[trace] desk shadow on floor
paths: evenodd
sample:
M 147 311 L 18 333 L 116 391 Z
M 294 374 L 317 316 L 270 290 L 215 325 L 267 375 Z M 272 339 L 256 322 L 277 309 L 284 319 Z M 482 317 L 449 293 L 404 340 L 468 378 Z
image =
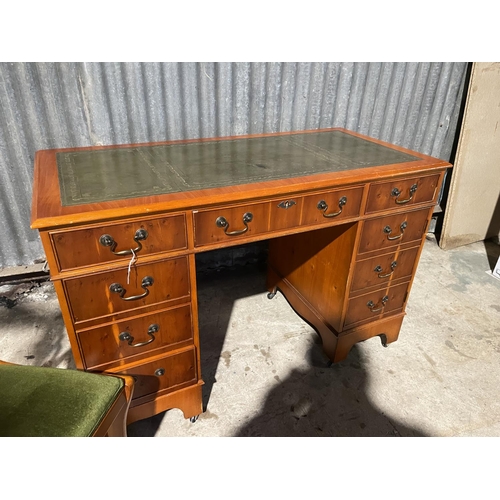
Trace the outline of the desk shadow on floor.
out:
M 322 348 L 319 335 L 306 353 L 307 365 L 293 370 L 288 377 L 279 381 L 267 395 L 263 407 L 244 425 L 236 432 L 235 436 L 344 436 L 349 437 L 362 436 L 424 436 L 419 430 L 409 427 L 386 415 L 372 404 L 367 395 L 368 374 L 361 350 L 355 345 L 345 361 L 331 365 Z M 235 301 L 241 298 L 262 294 L 265 289 L 265 265 L 259 264 L 230 269 L 200 273 L 198 277 L 198 293 L 201 363 L 203 381 L 203 407 L 207 408 L 216 378 L 219 363 L 224 362 L 223 350 Z M 155 436 L 165 416 L 165 412 L 130 425 L 128 429 L 129 436 Z
M 198 295 L 201 363 L 204 383 L 203 390 L 203 410 L 207 409 L 213 387 L 216 382 L 216 374 L 219 363 L 222 362 L 224 344 L 235 302 L 243 298 L 261 294 L 265 291 L 266 263 L 258 262 L 251 265 L 203 273 L 198 276 Z
M 206 411 L 216 379 L 216 374 L 219 363 L 224 362 L 223 348 L 235 302 L 242 298 L 263 293 L 265 291 L 266 265 L 264 261 L 260 260 L 246 265 L 223 268 L 203 270 L 197 274 L 198 298 L 198 313 L 200 337 L 200 353 L 203 384 L 203 411 Z M 136 436 L 151 437 L 156 435 L 166 413 L 164 412 L 154 416 L 131 424 L 128 428 L 128 436 Z
M 368 377 L 360 349 L 355 344 L 345 361 L 328 366 L 326 357 L 319 344 L 312 344 L 308 353 L 308 367 L 304 369 L 294 369 L 286 379 L 279 382 L 267 395 L 264 405 L 257 416 L 253 418 L 237 432 L 235 436 L 248 437 L 410 437 L 425 436 L 419 430 L 406 426 L 385 414 L 371 403 L 366 393 Z

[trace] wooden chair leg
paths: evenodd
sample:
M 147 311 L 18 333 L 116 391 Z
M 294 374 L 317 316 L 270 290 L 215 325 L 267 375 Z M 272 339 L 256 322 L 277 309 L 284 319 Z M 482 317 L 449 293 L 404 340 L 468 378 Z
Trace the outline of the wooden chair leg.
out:
M 126 426 L 128 411 L 133 393 L 134 381 L 132 376 L 109 374 L 108 376 L 115 376 L 124 380 L 125 384 L 123 391 L 120 395 L 95 433 L 94 436 L 121 437 L 127 437 L 127 424 Z
M 120 407 L 116 416 L 112 423 L 109 426 L 106 432 L 105 436 L 110 437 L 127 437 L 126 422 L 129 403 L 124 397 L 124 394 L 120 395 L 118 403 Z

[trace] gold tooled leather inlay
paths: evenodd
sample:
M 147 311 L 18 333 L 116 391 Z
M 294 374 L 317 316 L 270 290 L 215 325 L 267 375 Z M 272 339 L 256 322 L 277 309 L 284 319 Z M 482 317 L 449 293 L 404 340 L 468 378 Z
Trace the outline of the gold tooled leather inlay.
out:
M 311 175 L 319 173 L 343 171 L 420 160 L 416 157 L 339 131 L 324 132 L 214 141 L 166 145 L 155 145 L 57 153 L 57 161 L 62 205 L 67 206 L 227 186 Z

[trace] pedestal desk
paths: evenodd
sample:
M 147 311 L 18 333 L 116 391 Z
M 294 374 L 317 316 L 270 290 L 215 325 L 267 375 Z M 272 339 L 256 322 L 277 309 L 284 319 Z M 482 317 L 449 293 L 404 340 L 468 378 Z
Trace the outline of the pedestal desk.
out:
M 334 363 L 345 358 L 354 343 L 379 335 L 384 345 L 397 339 L 420 253 L 446 169 L 450 163 L 340 129 L 142 144 L 37 151 L 31 227 L 39 230 L 77 368 L 134 375 L 136 382 L 128 423 L 173 408 L 181 408 L 185 417 L 195 419 L 202 411 L 202 367 L 200 363 L 195 255 L 200 252 L 269 239 L 267 286 L 270 298 L 280 289 L 297 313 L 313 326 L 321 337 L 324 350 Z

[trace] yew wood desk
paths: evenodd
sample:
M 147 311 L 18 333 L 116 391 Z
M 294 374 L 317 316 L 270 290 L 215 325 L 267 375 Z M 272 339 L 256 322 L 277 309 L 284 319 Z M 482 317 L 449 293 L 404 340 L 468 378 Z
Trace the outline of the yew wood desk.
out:
M 338 128 L 315 131 L 158 143 L 37 151 L 31 227 L 39 230 L 77 367 L 84 370 L 129 374 L 137 379 L 128 423 L 173 408 L 181 408 L 185 417 L 195 419 L 202 411 L 202 369 L 200 362 L 195 254 L 204 251 L 268 239 L 269 247 L 267 286 L 271 298 L 278 288 L 298 314 L 314 326 L 321 337 L 325 352 L 333 362 L 344 359 L 354 343 L 379 335 L 384 345 L 397 339 L 420 253 L 444 175 L 449 163 Z

